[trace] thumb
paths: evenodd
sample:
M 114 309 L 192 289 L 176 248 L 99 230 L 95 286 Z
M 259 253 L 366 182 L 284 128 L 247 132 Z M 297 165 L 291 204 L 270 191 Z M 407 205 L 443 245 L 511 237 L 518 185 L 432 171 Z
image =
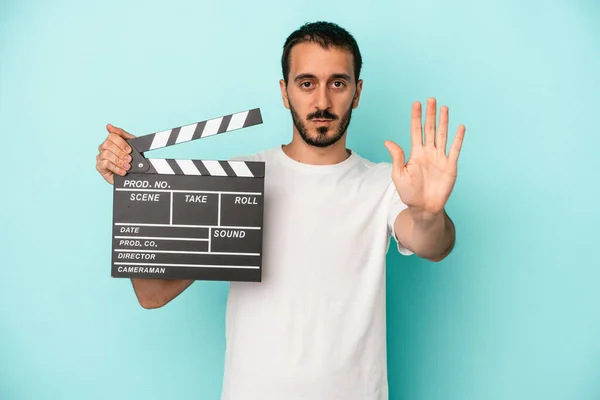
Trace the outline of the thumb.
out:
M 120 136 L 124 138 L 125 139 L 131 139 L 136 137 L 120 128 L 116 127 L 111 124 L 106 124 L 106 128 L 109 133 L 112 133 Z
M 392 141 L 388 140 L 383 143 L 388 150 L 392 158 L 392 162 L 394 170 L 400 171 L 404 165 L 405 161 L 405 156 L 404 152 L 400 146 Z

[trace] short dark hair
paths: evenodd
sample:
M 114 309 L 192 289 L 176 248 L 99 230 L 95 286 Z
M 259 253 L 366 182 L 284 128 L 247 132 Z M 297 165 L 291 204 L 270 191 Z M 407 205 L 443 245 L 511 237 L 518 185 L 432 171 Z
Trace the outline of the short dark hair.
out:
M 362 59 L 357 42 L 351 34 L 345 29 L 334 23 L 322 21 L 307 23 L 289 35 L 285 42 L 281 59 L 283 76 L 286 84 L 288 83 L 288 77 L 290 69 L 290 54 L 293 47 L 298 44 L 308 42 L 312 42 L 317 43 L 326 49 L 331 46 L 346 50 L 353 54 L 355 80 L 358 82 L 362 65 Z

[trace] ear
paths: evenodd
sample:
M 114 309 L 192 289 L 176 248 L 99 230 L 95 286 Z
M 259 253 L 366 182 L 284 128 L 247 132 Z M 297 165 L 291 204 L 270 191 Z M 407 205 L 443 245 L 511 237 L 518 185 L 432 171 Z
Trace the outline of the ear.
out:
M 287 86 L 285 82 L 285 80 L 281 79 L 280 82 L 280 86 L 282 98 L 285 108 L 290 109 L 290 107 L 287 92 Z
M 352 107 L 354 109 L 358 107 L 359 102 L 362 89 L 362 86 L 363 82 L 361 78 L 357 83 L 356 88 L 356 92 L 353 100 Z

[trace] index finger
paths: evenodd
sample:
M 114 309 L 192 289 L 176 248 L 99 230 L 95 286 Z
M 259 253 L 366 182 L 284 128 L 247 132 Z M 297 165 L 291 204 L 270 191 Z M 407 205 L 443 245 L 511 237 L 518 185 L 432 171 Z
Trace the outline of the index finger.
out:
M 136 137 L 120 128 L 116 127 L 111 124 L 107 124 L 106 128 L 109 133 L 113 133 L 122 137 L 125 139 L 131 139 Z
M 412 104 L 411 122 L 410 126 L 412 145 L 414 147 L 421 146 L 423 145 L 422 140 L 422 126 L 421 103 L 417 101 Z
M 458 129 L 452 144 L 450 148 L 449 155 L 449 159 L 451 163 L 456 164 L 458 161 L 458 159 L 464 139 L 466 128 L 465 126 L 461 124 Z

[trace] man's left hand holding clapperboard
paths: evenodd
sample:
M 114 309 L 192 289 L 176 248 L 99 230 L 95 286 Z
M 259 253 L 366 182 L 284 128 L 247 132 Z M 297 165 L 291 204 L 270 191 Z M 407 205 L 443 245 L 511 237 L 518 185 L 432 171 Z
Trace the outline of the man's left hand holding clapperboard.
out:
M 258 108 L 142 136 L 136 137 L 117 127 L 107 124 L 108 138 L 99 146 L 96 167 L 106 181 L 113 184 L 113 238 L 111 276 L 132 279 L 138 297 L 143 305 L 141 296 L 155 298 L 153 292 L 160 293 L 169 301 L 196 280 L 245 281 L 261 282 L 262 268 L 263 208 L 265 163 L 256 161 L 189 160 L 144 158 L 143 152 L 243 128 L 263 123 Z

